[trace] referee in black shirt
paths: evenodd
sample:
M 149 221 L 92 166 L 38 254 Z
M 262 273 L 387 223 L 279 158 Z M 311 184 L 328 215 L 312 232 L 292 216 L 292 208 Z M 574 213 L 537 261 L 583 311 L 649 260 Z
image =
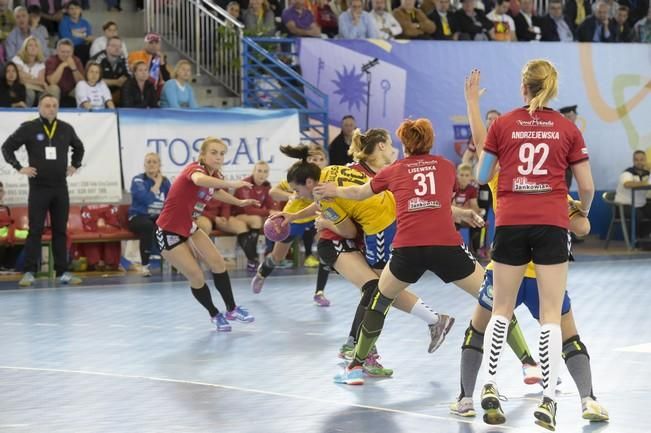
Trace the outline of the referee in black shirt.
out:
M 29 177 L 28 214 L 29 222 L 29 231 L 25 247 L 25 272 L 19 283 L 21 287 L 31 286 L 34 280 L 41 248 L 41 239 L 46 215 L 49 210 L 51 221 L 53 250 L 56 274 L 62 284 L 79 284 L 82 280 L 67 271 L 67 238 L 66 233 L 69 209 L 69 198 L 66 177 L 74 174 L 81 165 L 84 152 L 83 144 L 71 125 L 56 118 L 59 106 L 58 101 L 53 95 L 45 94 L 39 99 L 39 118 L 24 123 L 2 144 L 2 153 L 5 161 L 22 174 Z M 29 166 L 23 167 L 16 158 L 15 153 L 23 144 L 26 148 Z M 68 164 L 69 147 L 72 148 L 71 165 Z

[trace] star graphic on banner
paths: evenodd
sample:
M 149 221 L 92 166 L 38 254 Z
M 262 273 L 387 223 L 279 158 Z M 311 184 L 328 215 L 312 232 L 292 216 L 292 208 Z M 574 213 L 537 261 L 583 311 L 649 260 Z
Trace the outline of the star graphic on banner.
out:
M 339 102 L 341 104 L 347 103 L 349 111 L 354 105 L 359 112 L 361 104 L 366 104 L 366 88 L 367 84 L 363 81 L 363 72 L 357 73 L 354 65 L 351 70 L 348 70 L 346 66 L 343 66 L 343 71 L 336 71 L 337 79 L 331 81 L 337 86 L 337 90 L 332 93 L 342 96 Z

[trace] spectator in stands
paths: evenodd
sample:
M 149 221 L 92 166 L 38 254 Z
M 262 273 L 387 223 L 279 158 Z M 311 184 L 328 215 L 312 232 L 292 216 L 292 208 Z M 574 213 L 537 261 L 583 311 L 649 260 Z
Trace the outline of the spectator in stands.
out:
M 614 42 L 616 30 L 616 25 L 608 16 L 608 6 L 606 2 L 602 0 L 598 0 L 594 5 L 593 9 L 594 13 L 586 18 L 579 26 L 577 30 L 577 40 L 580 42 Z
M 636 42 L 651 43 L 651 7 L 649 7 L 648 12 L 646 17 L 641 19 L 635 23 L 634 28 L 635 38 Z
M 80 81 L 84 79 L 84 69 L 80 59 L 73 55 L 74 47 L 71 41 L 67 39 L 60 39 L 57 43 L 56 53 L 47 58 L 45 64 L 45 74 L 48 85 L 46 91 L 59 99 L 61 107 L 77 107 L 74 95 L 75 85 Z
M 5 53 L 4 43 L 9 34 L 13 29 L 15 25 L 15 20 L 13 12 L 9 9 L 9 0 L 0 0 L 0 65 L 4 63 L 5 59 L 10 57 L 6 56 Z
M 494 8 L 486 17 L 493 22 L 493 28 L 491 34 L 493 40 L 498 41 L 517 41 L 515 23 L 512 17 L 507 14 L 510 8 L 510 0 L 497 0 Z
M 337 36 L 339 32 L 338 17 L 332 8 L 329 0 L 316 0 L 315 9 L 315 18 L 317 25 L 321 28 L 321 32 L 331 38 L 333 38 Z
M 176 65 L 174 72 L 174 79 L 167 81 L 163 88 L 160 100 L 160 106 L 164 108 L 199 108 L 190 82 L 192 74 L 192 67 L 190 62 L 186 60 L 180 60 Z
M 122 107 L 129 108 L 159 108 L 159 100 L 158 95 L 154 86 L 149 78 L 149 72 L 147 64 L 142 61 L 137 61 L 133 66 L 133 76 L 129 78 L 122 88 L 120 102 Z
M 15 56 L 25 40 L 30 36 L 37 37 L 42 47 L 47 47 L 47 40 L 41 39 L 42 35 L 38 35 L 32 32 L 29 20 L 29 15 L 26 8 L 22 6 L 20 6 L 15 9 L 14 14 L 16 25 L 7 37 L 5 44 L 6 58 L 11 59 Z
M 148 66 L 149 76 L 159 95 L 164 83 L 171 78 L 171 72 L 167 63 L 167 56 L 161 52 L 161 43 L 160 36 L 156 33 L 148 33 L 144 39 L 145 44 L 143 50 L 132 52 L 128 57 L 128 63 L 129 67 L 133 72 L 133 66 L 136 61 L 144 61 Z
M 455 13 L 455 17 L 459 28 L 459 40 L 490 40 L 490 34 L 493 28 L 493 23 L 485 15 L 483 11 L 475 7 L 476 1 L 474 0 L 462 0 L 462 8 Z
M 436 25 L 419 9 L 415 7 L 415 0 L 401 0 L 400 7 L 392 11 L 394 16 L 400 25 L 403 31 L 399 38 L 410 39 L 431 39 L 436 30 Z
M 635 38 L 633 29 L 629 23 L 629 6 L 620 5 L 618 9 L 616 16 L 614 20 L 616 24 L 615 35 L 615 42 L 632 42 Z
M 342 118 L 342 127 L 341 131 L 330 144 L 328 149 L 329 153 L 329 160 L 331 165 L 345 165 L 352 162 L 352 158 L 348 153 L 349 148 L 352 140 L 352 136 L 354 131 L 357 127 L 355 119 L 352 115 L 347 115 Z
M 236 1 L 230 1 L 227 5 L 226 10 L 229 15 L 234 19 L 239 22 L 240 21 L 240 15 L 241 11 L 240 4 Z
M 125 58 L 121 55 L 123 43 L 119 37 L 115 36 L 109 39 L 105 49 L 91 58 L 92 61 L 99 64 L 102 70 L 102 74 L 103 80 L 110 89 L 115 105 L 119 105 L 120 97 L 120 90 L 129 77 L 128 69 Z
M 638 150 L 633 153 L 633 166 L 628 168 L 620 175 L 616 191 L 615 202 L 619 204 L 623 204 L 626 217 L 630 217 L 631 208 L 633 196 L 633 187 L 644 186 L 651 184 L 649 167 L 647 163 L 647 157 L 644 151 Z M 635 203 L 639 237 L 644 238 L 648 237 L 651 233 L 651 202 L 647 198 L 647 190 L 635 191 Z M 646 223 L 640 223 L 641 218 L 647 218 Z
M 402 33 L 402 29 L 400 25 L 393 15 L 386 10 L 387 4 L 387 0 L 373 0 L 372 2 L 373 8 L 371 14 L 374 19 L 381 38 L 385 40 L 393 39 Z
M 541 41 L 554 41 L 569 42 L 574 41 L 574 24 L 563 15 L 563 5 L 562 0 L 550 0 L 548 7 L 548 14 L 540 19 L 541 35 Z
M 15 63 L 11 62 L 6 62 L 4 69 L 4 73 L 0 81 L 0 107 L 19 108 L 27 108 L 25 86 L 21 83 L 18 69 Z
M 245 28 L 245 34 L 252 36 L 273 36 L 275 33 L 275 20 L 273 12 L 270 9 L 266 0 L 250 0 L 248 9 L 245 10 L 242 18 Z
M 24 42 L 17 54 L 12 60 L 18 68 L 20 80 L 25 86 L 26 90 L 26 103 L 28 107 L 33 107 L 35 103 L 46 89 L 44 56 L 38 39 L 30 35 Z
M 572 23 L 573 27 L 577 27 L 582 24 L 589 14 L 590 14 L 591 2 L 590 0 L 566 0 L 565 3 L 563 13 L 566 18 L 568 22 Z
M 64 15 L 59 25 L 59 35 L 62 39 L 66 38 L 72 40 L 74 47 L 74 53 L 82 62 L 85 66 L 89 58 L 90 45 L 94 39 L 92 35 L 92 28 L 89 22 L 82 17 L 81 3 L 77 0 L 70 0 L 66 6 L 67 14 Z
M 270 195 L 271 185 L 268 181 L 270 167 L 268 163 L 263 161 L 258 161 L 254 166 L 252 175 L 243 179 L 244 181 L 253 184 L 251 188 L 242 187 L 237 189 L 234 194 L 238 198 L 243 200 L 250 199 L 256 199 L 260 203 L 260 207 L 254 206 L 248 206 L 240 208 L 233 208 L 233 213 L 236 219 L 242 222 L 247 229 L 246 233 L 238 235 L 238 244 L 241 246 L 247 257 L 247 270 L 255 272 L 258 266 L 257 245 L 260 231 L 265 220 L 269 215 L 274 205 L 274 201 Z
M 41 22 L 41 9 L 39 5 L 31 5 L 27 7 L 32 35 L 34 35 L 40 40 L 45 41 L 45 45 L 42 48 L 45 56 L 49 55 L 49 34 L 47 29 Z
M 520 0 L 520 8 L 519 13 L 513 15 L 513 20 L 515 24 L 517 41 L 536 41 L 541 39 L 541 30 L 538 24 L 539 17 L 534 16 L 533 7 L 533 0 Z
M 374 21 L 369 13 L 363 10 L 362 5 L 362 0 L 349 0 L 349 8 L 339 16 L 338 22 L 339 32 L 339 37 L 345 39 L 360 39 L 379 38 L 379 34 Z
M 436 30 L 432 38 L 438 40 L 457 40 L 459 36 L 459 30 L 455 15 L 450 12 L 450 0 L 435 0 L 435 7 L 427 17 L 436 24 Z
M 108 40 L 113 37 L 119 37 L 119 33 L 117 24 L 112 21 L 107 21 L 102 25 L 103 35 L 95 38 L 91 45 L 89 54 L 91 58 L 95 57 L 99 53 L 105 50 L 107 46 Z M 121 43 L 121 56 L 128 59 L 128 53 L 126 45 L 123 40 Z
M 305 0 L 293 0 L 293 4 L 282 13 L 282 22 L 290 36 L 303 37 L 321 37 L 321 29 L 316 22 L 314 16 L 310 10 L 305 7 Z
M 78 107 L 89 110 L 114 109 L 115 107 L 110 90 L 102 78 L 102 68 L 98 63 L 90 62 L 87 66 L 85 76 L 85 80 L 80 81 L 76 84 L 75 94 Z
M 82 164 L 84 146 L 71 125 L 57 118 L 58 110 L 58 102 L 55 96 L 46 93 L 39 99 L 39 117 L 23 123 L 2 145 L 2 153 L 6 162 L 21 174 L 29 178 L 28 208 L 29 220 L 29 232 L 25 247 L 25 271 L 19 285 L 23 287 L 32 285 L 34 280 L 41 249 L 42 237 L 46 216 L 49 212 L 52 229 L 52 243 L 56 274 L 62 284 L 78 284 L 82 281 L 68 272 L 67 237 L 67 227 L 69 204 L 69 195 L 66 178 L 74 174 Z M 15 153 L 24 145 L 30 166 L 23 166 L 18 160 Z M 70 147 L 73 152 L 69 158 Z
M 132 180 L 130 189 L 132 202 L 128 212 L 128 229 L 138 235 L 140 255 L 142 268 L 142 275 L 148 277 L 152 275 L 149 269 L 149 262 L 153 243 L 155 228 L 155 222 L 160 213 L 171 186 L 169 179 L 162 175 L 160 156 L 154 152 L 145 154 L 144 163 L 144 172 L 135 176 Z
M 41 11 L 41 23 L 47 30 L 50 35 L 54 35 L 58 34 L 58 30 L 59 24 L 64 14 L 65 0 L 26 0 L 26 6 L 39 6 Z

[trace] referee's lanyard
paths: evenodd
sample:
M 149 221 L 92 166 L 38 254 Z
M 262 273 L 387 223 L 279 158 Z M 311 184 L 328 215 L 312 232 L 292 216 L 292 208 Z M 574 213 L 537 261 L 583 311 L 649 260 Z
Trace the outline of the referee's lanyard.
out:
M 56 160 L 57 158 L 56 151 L 56 147 L 52 145 L 52 139 L 56 133 L 57 125 L 56 119 L 52 124 L 51 128 L 48 128 L 43 122 L 43 128 L 46 135 L 48 139 L 48 144 L 45 148 L 45 160 Z

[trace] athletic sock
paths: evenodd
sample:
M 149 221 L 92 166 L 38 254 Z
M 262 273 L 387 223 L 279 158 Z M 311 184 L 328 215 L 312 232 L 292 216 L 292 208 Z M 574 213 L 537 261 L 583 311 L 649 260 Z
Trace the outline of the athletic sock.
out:
M 563 342 L 563 355 L 567 368 L 571 375 L 577 387 L 581 399 L 589 397 L 595 399 L 593 391 L 591 373 L 591 368 L 589 356 L 586 346 L 582 343 L 578 335 L 576 335 Z
M 379 279 L 376 279 L 367 281 L 362 287 L 362 296 L 358 304 L 354 318 L 351 327 L 349 335 L 353 340 L 355 342 L 357 342 L 360 328 L 362 322 L 366 311 L 374 293 L 378 287 Z
M 330 271 L 328 267 L 322 263 L 319 263 L 317 274 L 316 288 L 315 293 L 322 292 L 324 291 L 328 280 Z
M 541 326 L 539 340 L 539 353 L 542 376 L 543 395 L 555 400 L 555 391 L 556 389 L 562 350 L 562 339 L 560 325 L 547 323 Z
M 205 283 L 201 288 L 192 288 L 191 286 L 191 291 L 196 300 L 209 312 L 211 318 L 216 316 L 219 312 L 217 308 L 214 305 L 212 301 L 210 290 Z
M 498 315 L 492 315 L 485 332 L 484 343 L 484 350 L 482 362 L 484 370 L 488 373 L 488 380 L 491 382 L 496 383 L 495 378 L 498 364 L 503 348 L 505 344 L 509 321 L 506 317 Z
M 222 273 L 212 273 L 213 277 L 214 283 L 222 298 L 225 304 L 228 311 L 232 311 L 236 306 L 229 276 L 227 270 Z
M 305 256 L 307 257 L 311 255 L 312 253 L 312 248 L 314 240 L 316 234 L 316 230 L 315 229 L 311 229 L 305 231 L 302 238 L 303 240 L 305 252 Z
M 363 364 L 371 350 L 374 346 L 381 333 L 386 315 L 390 309 L 393 299 L 387 298 L 378 290 L 376 290 L 371 300 L 371 302 L 365 314 L 360 329 L 359 338 L 355 348 L 353 364 L 352 362 L 350 367 Z
M 460 372 L 461 376 L 461 393 L 460 398 L 467 397 L 472 398 L 482 360 L 484 335 L 473 328 L 471 322 L 465 333 L 464 341 L 462 347 Z
M 264 278 L 268 277 L 273 271 L 276 265 L 270 253 L 261 264 L 258 269 L 258 273 Z
M 439 321 L 439 317 L 438 313 L 434 312 L 428 305 L 423 302 L 421 298 L 419 298 L 411 309 L 410 314 L 415 316 L 426 322 L 429 326 L 435 324 Z
M 508 344 L 522 364 L 536 365 L 536 363 L 532 356 L 522 331 L 515 315 L 513 315 L 509 325 L 507 340 Z

